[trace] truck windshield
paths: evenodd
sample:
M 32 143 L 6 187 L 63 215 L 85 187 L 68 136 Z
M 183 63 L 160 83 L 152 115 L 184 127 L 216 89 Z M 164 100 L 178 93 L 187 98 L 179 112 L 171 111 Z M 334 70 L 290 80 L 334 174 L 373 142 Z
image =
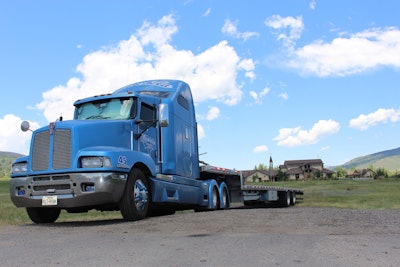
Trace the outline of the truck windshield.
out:
M 100 119 L 115 120 L 133 119 L 136 115 L 136 98 L 129 97 L 122 98 L 104 99 L 86 103 L 76 106 L 75 113 L 75 119 L 80 120 Z

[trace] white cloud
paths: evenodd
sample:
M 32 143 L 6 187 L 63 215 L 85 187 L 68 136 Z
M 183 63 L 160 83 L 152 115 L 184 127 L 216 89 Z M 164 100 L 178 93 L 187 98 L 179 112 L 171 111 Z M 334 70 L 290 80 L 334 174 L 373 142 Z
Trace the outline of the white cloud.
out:
M 330 150 L 330 146 L 324 146 L 323 148 L 322 146 L 320 150 L 323 151 Z
M 260 153 L 268 151 L 268 147 L 265 145 L 262 145 L 255 147 L 253 150 L 254 153 Z
M 206 136 L 205 133 L 204 129 L 202 125 L 198 123 L 197 126 L 197 130 L 198 140 L 200 140 L 204 138 Z
M 313 126 L 310 130 L 302 130 L 301 127 L 291 128 L 283 128 L 279 130 L 279 135 L 272 140 L 277 141 L 279 146 L 292 147 L 300 146 L 305 145 L 314 144 L 324 137 L 337 133 L 339 131 L 340 127 L 339 123 L 330 119 L 328 120 L 320 120 L 316 123 Z
M 316 1 L 315 0 L 311 0 L 309 4 L 310 9 L 315 10 L 316 6 Z
M 358 117 L 350 120 L 349 126 L 360 130 L 366 130 L 370 127 L 383 123 L 392 122 L 392 123 L 396 122 L 400 120 L 400 109 L 394 110 L 396 109 L 387 109 L 379 108 L 379 109 L 372 113 L 366 114 L 368 115 L 362 114 Z
M 279 15 L 273 15 L 265 20 L 265 25 L 272 28 L 276 30 L 278 35 L 277 39 L 282 41 L 285 48 L 291 50 L 295 47 L 296 42 L 301 36 L 304 26 L 301 16 L 295 18 L 290 16 L 286 17 L 282 17 Z M 284 31 L 288 28 L 288 32 Z
M 211 12 L 211 8 L 208 8 L 203 14 L 202 16 L 207 17 Z
M 252 82 L 255 78 L 255 72 L 254 74 L 255 65 L 254 61 L 251 59 L 244 59 L 240 61 L 238 65 L 238 69 L 241 69 L 245 71 L 245 76 L 248 77 Z
M 237 29 L 237 27 L 238 21 L 232 21 L 228 19 L 226 19 L 224 24 L 221 30 L 222 32 L 223 33 L 231 37 L 235 38 L 242 39 L 245 41 L 252 37 L 257 37 L 260 35 L 256 32 L 239 32 Z
M 269 87 L 265 87 L 260 93 L 258 93 L 254 91 L 250 91 L 249 93 L 250 95 L 254 100 L 256 104 L 262 104 L 262 101 L 263 97 L 269 93 L 270 89 Z
M 108 93 L 127 84 L 143 80 L 160 78 L 182 79 L 190 84 L 194 98 L 197 103 L 208 100 L 214 100 L 230 105 L 235 105 L 241 100 L 243 81 L 238 81 L 238 75 L 244 72 L 244 76 L 253 79 L 255 65 L 252 59 L 240 58 L 233 47 L 223 40 L 219 43 L 198 54 L 194 54 L 189 50 L 179 50 L 170 43 L 173 35 L 178 31 L 173 15 L 166 15 L 155 24 L 145 21 L 140 29 L 127 40 L 123 40 L 112 47 L 106 47 L 86 55 L 77 67 L 77 71 L 82 78 L 73 77 L 64 85 L 57 86 L 43 93 L 41 102 L 35 106 L 41 110 L 48 121 L 53 121 L 61 114 L 67 119 L 71 119 L 73 114 L 73 102 L 78 99 L 103 93 Z
M 304 74 L 311 74 L 323 77 L 326 76 L 344 76 L 359 73 L 383 66 L 398 68 L 400 67 L 400 32 L 399 28 L 393 27 L 387 28 L 373 28 L 347 36 L 342 36 L 334 39 L 330 42 L 317 41 L 298 49 L 289 55 L 291 58 L 286 66 L 298 70 Z
M 252 98 L 257 102 L 258 98 L 258 94 L 254 91 L 250 91 L 249 93 Z
M 19 153 L 26 155 L 28 154 L 28 150 L 31 137 L 31 131 L 25 132 L 21 131 L 20 127 L 22 120 L 18 117 L 12 114 L 8 114 L 1 118 L 0 119 L 0 151 L 7 151 Z M 39 124 L 35 122 L 30 122 L 31 129 L 34 130 L 39 128 Z
M 286 100 L 288 100 L 289 97 L 287 93 L 286 92 L 284 93 L 280 93 L 278 96 L 283 99 Z
M 213 120 L 217 119 L 220 115 L 220 111 L 219 108 L 215 107 L 210 107 L 210 108 L 206 116 L 206 119 L 210 121 Z

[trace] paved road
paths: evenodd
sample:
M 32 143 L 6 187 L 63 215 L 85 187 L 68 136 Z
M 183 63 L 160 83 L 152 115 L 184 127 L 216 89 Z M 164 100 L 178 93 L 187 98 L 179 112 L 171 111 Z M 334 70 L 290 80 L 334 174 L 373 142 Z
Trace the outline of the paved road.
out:
M 0 228 L 0 266 L 370 266 L 398 266 L 400 259 L 400 211 L 363 211 L 323 208 L 296 207 L 294 208 L 244 209 L 234 209 L 225 211 L 177 214 L 171 216 L 155 217 L 136 222 L 125 222 L 121 220 L 58 223 L 46 225 L 33 225 L 7 226 Z

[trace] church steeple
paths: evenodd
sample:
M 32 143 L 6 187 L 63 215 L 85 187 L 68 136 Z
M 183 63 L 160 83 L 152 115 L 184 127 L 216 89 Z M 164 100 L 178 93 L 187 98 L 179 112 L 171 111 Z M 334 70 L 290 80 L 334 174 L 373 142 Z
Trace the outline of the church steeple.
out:
M 272 171 L 273 169 L 273 163 L 272 156 L 270 156 L 269 165 L 269 171 Z

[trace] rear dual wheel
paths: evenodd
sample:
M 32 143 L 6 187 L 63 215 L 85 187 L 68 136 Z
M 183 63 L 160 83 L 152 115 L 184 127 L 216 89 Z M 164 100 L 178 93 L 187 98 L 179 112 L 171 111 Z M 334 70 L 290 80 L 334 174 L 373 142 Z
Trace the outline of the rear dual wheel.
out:
M 199 212 L 210 211 L 218 210 L 220 207 L 220 202 L 219 191 L 217 187 L 215 186 L 213 186 L 210 197 L 208 196 L 211 201 L 208 206 L 195 208 L 195 212 Z
M 221 189 L 223 190 L 222 193 L 222 197 L 221 202 L 223 209 L 228 209 L 230 206 L 228 193 L 226 189 L 225 188 Z
M 219 209 L 220 206 L 219 191 L 217 187 L 213 187 L 212 194 L 212 203 L 213 207 L 212 210 L 216 210 Z
M 291 203 L 291 196 L 290 192 L 286 191 L 283 191 L 279 192 L 279 200 L 280 206 L 285 207 L 289 207 Z
M 282 207 L 288 207 L 292 205 L 293 207 L 296 203 L 296 193 L 292 191 L 281 191 L 283 192 L 279 192 L 279 202 Z
M 291 197 L 291 201 L 290 205 L 294 206 L 295 205 L 297 200 L 296 197 L 296 192 L 292 192 L 290 193 Z

